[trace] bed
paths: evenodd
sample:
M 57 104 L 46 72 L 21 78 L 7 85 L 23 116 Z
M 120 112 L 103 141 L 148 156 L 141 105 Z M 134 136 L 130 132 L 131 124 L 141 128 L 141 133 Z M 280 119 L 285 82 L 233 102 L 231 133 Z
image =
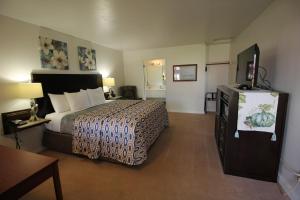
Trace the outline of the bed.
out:
M 76 92 L 82 89 L 102 87 L 102 78 L 100 74 L 36 74 L 32 73 L 32 82 L 41 82 L 43 87 L 44 97 L 36 100 L 39 106 L 38 116 L 51 119 L 50 123 L 46 125 L 43 138 L 43 145 L 54 150 L 66 153 L 73 153 L 85 156 L 91 159 L 95 159 L 102 158 L 130 165 L 139 165 L 147 160 L 147 154 L 149 149 L 159 136 L 162 131 L 168 126 L 168 115 L 164 103 L 158 101 L 124 100 L 110 101 L 81 111 L 61 113 L 55 113 L 47 93 L 61 94 L 64 92 Z

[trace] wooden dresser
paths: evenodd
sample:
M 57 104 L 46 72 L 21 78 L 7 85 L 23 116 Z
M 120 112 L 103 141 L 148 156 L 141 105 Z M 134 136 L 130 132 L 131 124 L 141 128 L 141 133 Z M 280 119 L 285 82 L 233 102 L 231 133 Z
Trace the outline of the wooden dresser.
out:
M 234 137 L 237 129 L 238 110 L 239 92 L 237 89 L 225 86 L 219 86 L 217 92 L 217 107 L 215 123 L 215 137 L 221 162 L 223 167 L 224 173 L 234 175 L 268 181 L 276 182 L 278 173 L 282 143 L 284 135 L 286 113 L 288 98 L 288 94 L 279 92 L 275 131 L 277 135 L 277 141 L 271 141 L 272 133 L 240 131 L 239 138 Z

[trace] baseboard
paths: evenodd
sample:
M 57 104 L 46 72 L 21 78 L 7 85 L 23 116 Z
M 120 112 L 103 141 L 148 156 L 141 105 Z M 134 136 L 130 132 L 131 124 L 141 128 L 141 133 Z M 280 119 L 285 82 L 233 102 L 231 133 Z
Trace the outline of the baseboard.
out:
M 197 112 L 193 111 L 185 111 L 173 109 L 167 109 L 168 112 L 180 113 L 184 113 L 197 114 L 205 114 L 204 111 Z
M 293 187 L 293 186 L 289 184 L 283 176 L 279 174 L 278 177 L 278 183 L 283 190 L 285 192 L 290 191 Z M 296 196 L 294 192 L 293 192 L 289 194 L 288 193 L 288 197 L 291 199 L 289 200 L 299 200 L 299 197 Z

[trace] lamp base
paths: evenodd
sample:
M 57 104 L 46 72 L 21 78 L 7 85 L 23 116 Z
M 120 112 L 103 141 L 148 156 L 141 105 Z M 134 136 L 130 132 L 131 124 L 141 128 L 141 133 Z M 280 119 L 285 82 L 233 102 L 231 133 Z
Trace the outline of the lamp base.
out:
M 39 119 L 36 115 L 32 115 L 32 117 L 31 115 L 28 121 L 31 122 L 38 121 Z
M 115 97 L 115 95 L 114 91 L 110 88 L 109 90 L 109 94 L 110 98 Z
M 30 113 L 31 115 L 28 121 L 33 122 L 33 121 L 37 121 L 39 119 L 36 114 L 37 114 L 38 108 L 38 104 L 36 104 L 34 99 L 31 99 L 30 105 L 31 107 Z

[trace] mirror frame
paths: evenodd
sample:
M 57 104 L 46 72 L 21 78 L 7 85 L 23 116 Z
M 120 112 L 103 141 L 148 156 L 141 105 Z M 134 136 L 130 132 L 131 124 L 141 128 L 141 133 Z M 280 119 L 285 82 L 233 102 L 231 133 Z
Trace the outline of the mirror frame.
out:
M 184 64 L 182 65 L 173 65 L 173 82 L 177 82 L 188 81 L 197 81 L 197 64 Z M 175 80 L 175 67 L 195 67 L 194 73 L 195 71 L 194 77 L 195 77 L 194 79 L 182 80 Z

